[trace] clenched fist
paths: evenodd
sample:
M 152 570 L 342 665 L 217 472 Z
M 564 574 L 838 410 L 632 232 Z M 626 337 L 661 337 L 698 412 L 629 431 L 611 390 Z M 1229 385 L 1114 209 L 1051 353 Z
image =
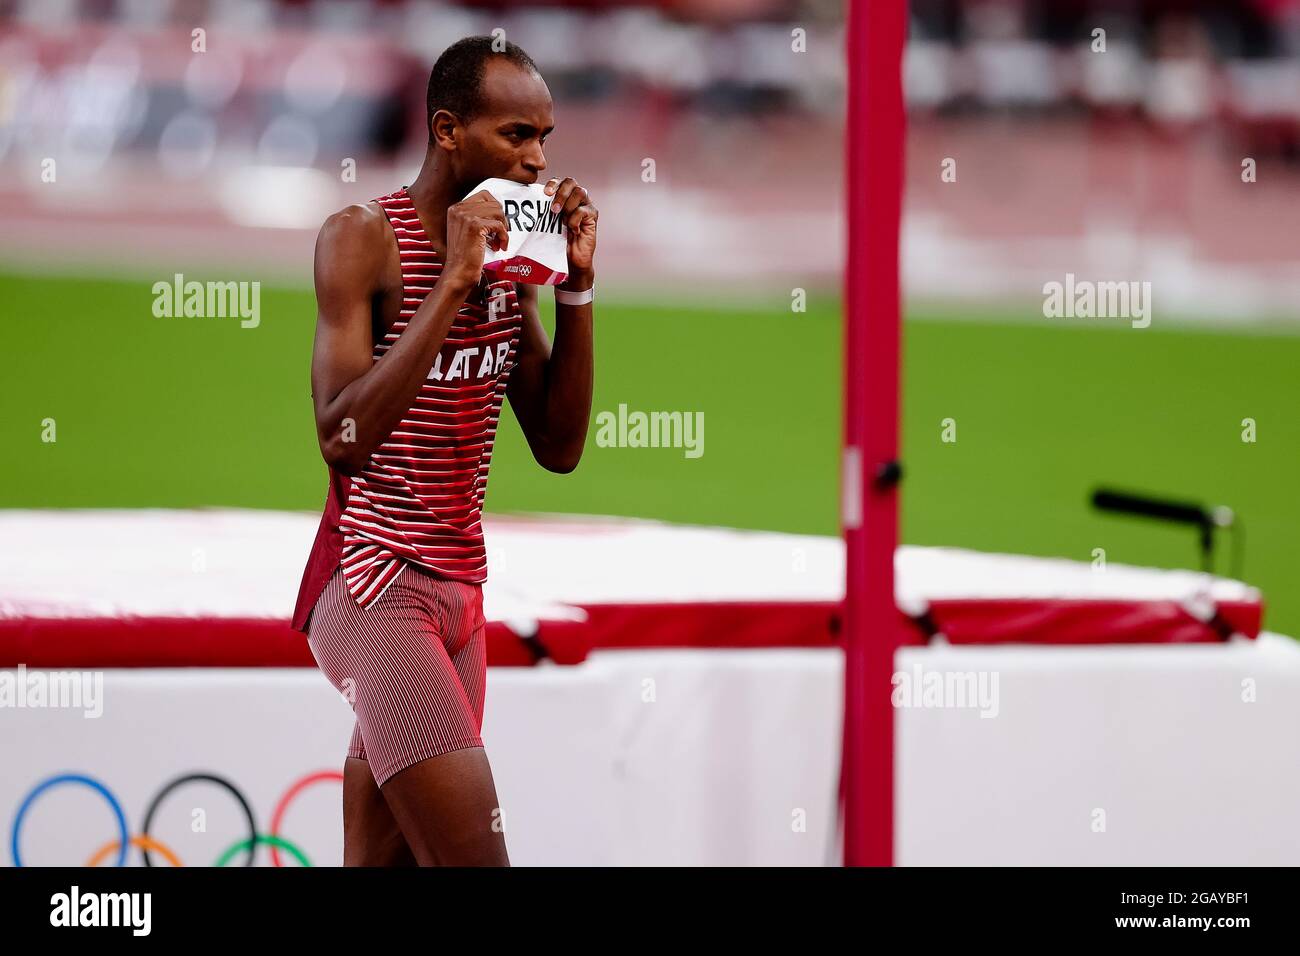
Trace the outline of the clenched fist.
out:
M 495 251 L 505 248 L 509 243 L 507 222 L 504 211 L 499 201 L 486 190 L 480 191 L 449 207 L 447 213 L 447 246 L 446 261 L 441 274 L 442 278 L 471 288 L 479 283 L 487 249 Z
M 592 202 L 588 191 L 571 178 L 553 178 L 546 183 L 545 193 L 552 198 L 551 210 L 561 215 L 568 230 L 567 250 L 568 262 L 568 280 L 563 284 L 578 291 L 590 287 L 594 277 L 594 257 L 596 246 L 598 211 Z

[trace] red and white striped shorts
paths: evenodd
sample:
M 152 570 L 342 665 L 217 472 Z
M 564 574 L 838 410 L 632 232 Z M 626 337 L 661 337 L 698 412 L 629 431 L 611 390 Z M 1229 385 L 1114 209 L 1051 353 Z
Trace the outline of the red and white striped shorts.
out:
M 481 586 L 440 578 L 407 563 L 372 607 L 363 610 L 348 591 L 341 567 L 336 569 L 313 609 L 308 628 L 308 643 L 320 669 L 353 706 L 356 721 L 347 754 L 368 761 L 377 784 L 382 785 L 395 773 L 421 760 L 456 750 L 480 746 L 486 682 L 485 623 Z

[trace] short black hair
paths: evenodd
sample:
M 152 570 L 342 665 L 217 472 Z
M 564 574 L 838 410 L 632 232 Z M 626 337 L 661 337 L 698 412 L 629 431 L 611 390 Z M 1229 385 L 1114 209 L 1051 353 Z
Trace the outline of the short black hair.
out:
M 439 56 L 431 71 L 428 84 L 426 126 L 430 125 L 432 117 L 437 110 L 445 109 L 467 122 L 479 114 L 483 108 L 482 81 L 488 58 L 501 57 L 521 67 L 540 73 L 532 58 L 521 48 L 512 42 L 488 36 L 473 36 L 461 39 L 450 46 Z M 434 141 L 430 128 L 430 145 Z

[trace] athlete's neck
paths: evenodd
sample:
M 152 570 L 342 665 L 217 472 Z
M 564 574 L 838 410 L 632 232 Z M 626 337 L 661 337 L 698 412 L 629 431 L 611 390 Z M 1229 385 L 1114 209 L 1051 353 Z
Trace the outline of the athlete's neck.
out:
M 428 222 L 426 230 L 429 240 L 440 247 L 446 244 L 446 214 L 449 206 L 462 200 L 473 184 L 466 186 L 456 180 L 445 155 L 435 148 L 431 148 L 427 153 L 419 173 L 407 192 L 418 210 Z

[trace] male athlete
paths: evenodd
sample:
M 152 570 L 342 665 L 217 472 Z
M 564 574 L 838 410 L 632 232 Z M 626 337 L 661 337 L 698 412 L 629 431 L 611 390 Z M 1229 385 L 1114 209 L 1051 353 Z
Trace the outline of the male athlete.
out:
M 318 237 L 314 265 L 318 312 L 311 377 L 319 444 L 330 471 L 330 493 L 299 593 L 292 626 L 305 634 L 324 675 L 351 701 L 357 718 L 344 768 L 344 865 L 509 865 L 492 773 L 480 739 L 486 676 L 481 584 L 487 575 L 480 515 L 502 399 L 508 398 L 536 460 L 549 471 L 570 473 L 580 460 L 588 425 L 593 381 L 592 332 L 597 209 L 573 179 L 550 179 L 544 189 L 568 228 L 568 278 L 557 290 L 554 349 L 539 320 L 535 287 L 491 280 L 482 272 L 486 248 L 503 249 L 509 240 L 503 206 L 487 192 L 467 193 L 488 177 L 535 184 L 546 165 L 542 148 L 553 127 L 551 95 L 531 58 L 512 42 L 495 52 L 491 37 L 457 41 L 440 56 L 430 74 L 427 103 L 429 144 L 414 184 L 365 205 L 354 205 L 328 218 Z

